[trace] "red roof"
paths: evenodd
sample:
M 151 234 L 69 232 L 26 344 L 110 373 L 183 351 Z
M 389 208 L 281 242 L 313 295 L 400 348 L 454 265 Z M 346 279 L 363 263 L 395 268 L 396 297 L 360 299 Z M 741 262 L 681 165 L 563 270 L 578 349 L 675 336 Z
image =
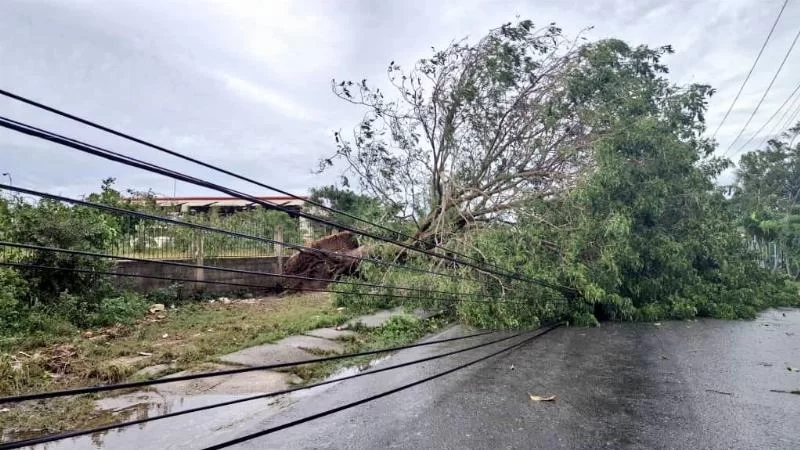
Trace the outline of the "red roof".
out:
M 214 201 L 237 200 L 242 200 L 246 201 L 248 200 L 236 197 L 222 197 L 200 196 L 179 196 L 177 197 L 154 197 L 154 200 L 159 201 Z M 256 199 L 267 201 L 279 201 L 294 200 L 298 199 L 303 200 L 308 200 L 310 196 L 297 196 L 297 198 L 288 196 L 257 196 Z

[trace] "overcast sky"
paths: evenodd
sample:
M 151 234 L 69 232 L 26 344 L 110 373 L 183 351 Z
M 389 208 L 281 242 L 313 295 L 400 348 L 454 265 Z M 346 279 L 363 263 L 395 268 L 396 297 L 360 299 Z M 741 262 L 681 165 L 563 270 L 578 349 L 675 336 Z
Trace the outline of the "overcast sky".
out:
M 704 82 L 717 87 L 707 120 L 713 132 L 745 76 L 780 7 L 782 0 L 650 0 L 500 1 L 478 0 L 403 1 L 143 0 L 0 0 L 0 87 L 99 122 L 299 194 L 334 179 L 334 175 L 313 175 L 319 157 L 333 153 L 332 131 L 353 128 L 359 111 L 335 98 L 329 90 L 330 78 L 366 78 L 382 83 L 390 59 L 407 66 L 457 37 L 477 37 L 517 15 L 543 25 L 555 21 L 570 35 L 591 25 L 590 39 L 617 37 L 634 44 L 672 44 L 677 53 L 667 60 L 675 83 Z M 210 192 L 84 155 L 78 152 L 0 130 L 0 172 L 10 172 L 15 185 L 75 196 L 95 190 L 103 177 L 116 176 L 120 188 L 151 189 L 163 195 L 196 195 Z M 27 122 L 256 194 L 271 193 L 236 181 L 2 98 L 0 115 Z M 753 77 L 717 139 L 725 150 L 760 98 L 800 26 L 800 1 L 791 0 Z M 800 83 L 800 48 L 796 49 L 749 128 L 755 132 Z

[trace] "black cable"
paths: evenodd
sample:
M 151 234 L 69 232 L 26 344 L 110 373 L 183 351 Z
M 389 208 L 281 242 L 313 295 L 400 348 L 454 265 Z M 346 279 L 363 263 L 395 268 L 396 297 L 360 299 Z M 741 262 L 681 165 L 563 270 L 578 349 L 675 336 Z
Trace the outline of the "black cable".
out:
M 782 123 L 782 129 L 786 130 L 792 127 L 796 124 L 795 120 L 800 114 L 800 96 L 798 96 L 798 100 L 797 104 L 794 109 Z
M 787 5 L 789 0 L 785 0 L 767 36 L 758 53 L 756 58 L 734 99 L 714 133 L 712 139 L 716 137 L 719 131 L 728 117 L 743 91 L 745 86 L 749 80 L 768 43 Z M 0 91 L 3 95 L 7 95 L 1 91 Z
M 362 372 L 340 378 L 332 379 L 306 385 L 238 399 L 188 409 L 119 423 L 106 425 L 84 430 L 80 430 L 12 442 L 0 445 L 0 450 L 12 449 L 42 444 L 59 440 L 78 437 L 141 424 L 156 420 L 165 419 L 197 412 L 278 396 L 362 377 L 442 358 L 488 346 L 515 338 L 524 333 L 517 333 L 510 336 L 465 348 L 390 366 Z
M 760 128 L 737 150 L 730 155 L 733 156 L 745 150 L 747 145 L 755 139 L 763 130 L 780 112 L 789 102 L 800 89 L 800 82 L 792 92 L 774 113 L 770 116 L 768 120 L 764 122 Z M 800 36 L 800 33 L 797 34 Z
M 68 113 L 7 91 L 0 89 L 0 95 L 2 95 L 91 127 L 182 159 L 267 189 L 305 202 L 333 213 L 342 215 L 360 222 L 383 230 L 406 239 L 410 239 L 420 243 L 425 243 L 416 237 L 406 234 L 346 212 L 329 207 L 323 204 L 266 184 L 188 156 L 181 153 L 110 128 L 91 121 Z M 478 262 L 476 258 L 465 255 L 438 245 L 434 245 L 435 247 L 465 258 Z
M 64 267 L 48 266 L 4 261 L 0 261 L 0 266 L 42 270 L 61 271 L 123 277 L 156 279 L 166 281 L 207 284 L 214 284 L 270 290 L 275 289 L 268 286 L 220 281 L 214 281 L 147 275 L 134 274 L 110 271 Z M 313 292 L 352 295 L 359 295 L 416 300 L 421 301 L 425 297 L 375 292 L 353 292 L 311 288 L 304 288 L 299 292 Z M 522 301 L 516 301 L 503 298 L 499 299 L 483 299 L 441 298 L 431 297 L 427 299 L 436 302 L 451 302 L 530 305 L 530 303 Z M 463 295 L 480 295 L 454 292 L 447 294 L 456 297 Z M 155 263 L 159 260 L 146 260 Z
M 320 253 L 340 257 L 344 257 L 366 262 L 388 266 L 466 281 L 467 278 L 451 274 L 429 270 L 377 259 L 347 255 L 338 252 L 310 247 L 232 231 L 179 220 L 152 214 L 85 201 L 0 183 L 0 189 L 8 190 L 20 193 L 82 206 L 108 211 L 116 214 L 120 214 L 173 224 L 180 226 L 218 233 L 230 236 L 283 246 L 307 253 Z
M 270 203 L 244 193 L 202 180 L 102 148 L 88 144 L 0 116 L 0 126 L 31 136 L 59 144 L 86 153 L 123 164 L 163 175 L 192 184 L 214 190 L 270 208 L 280 210 L 288 214 L 294 215 L 384 242 L 395 244 L 408 250 L 414 251 L 443 259 L 470 267 L 483 272 L 540 285 L 557 291 L 564 294 L 580 295 L 579 291 L 573 288 L 557 285 L 541 280 L 529 278 L 523 278 L 516 274 L 493 271 L 475 264 L 398 241 L 389 239 L 370 232 L 360 230 L 300 211 L 292 211 L 282 206 Z
M 61 267 L 0 261 L 0 266 L 12 267 L 26 269 L 30 269 L 60 271 L 101 275 L 108 276 L 115 276 L 135 278 L 143 278 L 152 279 L 175 282 L 199 283 L 206 284 L 216 284 L 252 288 L 257 288 L 267 290 L 274 290 L 274 287 L 259 285 L 248 284 L 219 281 L 197 280 L 185 278 L 180 278 L 150 275 L 133 274 L 120 272 L 68 267 Z M 411 299 L 417 297 L 407 297 Z
M 104 258 L 116 260 L 133 261 L 197 269 L 203 269 L 242 274 L 310 281 L 376 288 L 401 290 L 419 292 L 427 294 L 434 293 L 448 295 L 475 296 L 484 295 L 480 293 L 463 293 L 455 294 L 451 292 L 409 287 L 340 280 L 331 280 L 295 275 L 253 271 L 249 270 L 192 264 L 173 261 L 157 260 L 106 254 L 95 252 L 49 247 L 29 244 L 0 241 L 0 246 L 26 249 L 31 250 L 56 252 L 98 258 Z
M 763 139 L 759 143 L 755 148 L 758 149 L 762 148 L 770 139 L 770 137 L 774 137 L 777 130 L 781 130 L 780 135 L 787 127 L 787 122 L 789 122 L 794 114 L 800 107 L 800 95 L 797 95 L 778 120 L 776 120 L 773 126 Z M 785 120 L 789 117 L 789 121 Z
M 800 31 L 799 29 L 787 52 L 778 68 L 756 106 L 746 122 L 736 137 L 731 143 L 723 155 L 727 154 L 733 147 L 736 142 L 742 135 L 745 131 L 759 109 L 768 94 L 790 55 L 800 37 Z
M 255 371 L 278 369 L 316 363 L 329 362 L 363 356 L 368 356 L 442 343 L 462 340 L 494 333 L 498 331 L 485 331 L 464 336 L 374 350 L 318 358 L 306 360 L 222 370 L 213 372 L 203 372 L 165 378 L 107 385 L 101 385 L 31 394 L 26 394 L 4 397 L 0 397 L 0 404 L 15 403 L 26 401 L 47 399 L 117 390 L 138 388 L 174 382 L 229 375 Z
M 457 366 L 447 370 L 372 396 L 331 409 L 280 425 L 247 435 L 205 448 L 204 450 L 216 450 L 225 448 L 295 426 L 376 400 L 458 371 L 501 354 L 520 347 L 546 334 L 561 325 L 557 325 L 541 333 L 525 339 L 520 342 L 466 363 Z

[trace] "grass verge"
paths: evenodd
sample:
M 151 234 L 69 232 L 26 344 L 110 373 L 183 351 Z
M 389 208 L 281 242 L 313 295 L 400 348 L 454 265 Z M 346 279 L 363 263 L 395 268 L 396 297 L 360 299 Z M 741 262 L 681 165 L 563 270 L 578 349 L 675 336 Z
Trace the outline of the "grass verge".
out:
M 130 326 L 119 325 L 100 329 L 69 332 L 44 336 L 40 335 L 29 341 L 18 337 L 6 340 L 0 351 L 0 396 L 11 395 L 117 382 L 134 378 L 148 378 L 148 375 L 133 376 L 138 370 L 160 364 L 168 365 L 171 372 L 189 369 L 214 360 L 221 355 L 316 328 L 339 325 L 352 317 L 352 313 L 337 309 L 327 294 L 306 294 L 258 299 L 191 303 L 149 314 Z M 11 405 L 0 405 L 0 441 L 96 425 L 124 419 L 94 411 L 94 396 L 80 396 L 68 398 Z

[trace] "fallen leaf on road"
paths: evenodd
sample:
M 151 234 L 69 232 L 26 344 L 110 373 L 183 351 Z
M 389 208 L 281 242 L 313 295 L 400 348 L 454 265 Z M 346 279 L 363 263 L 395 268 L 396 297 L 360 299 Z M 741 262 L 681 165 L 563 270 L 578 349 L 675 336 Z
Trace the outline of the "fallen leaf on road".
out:
M 539 396 L 537 395 L 529 394 L 530 399 L 533 401 L 538 401 L 536 402 L 543 401 L 553 401 L 557 398 L 556 397 L 555 395 L 547 396 Z

